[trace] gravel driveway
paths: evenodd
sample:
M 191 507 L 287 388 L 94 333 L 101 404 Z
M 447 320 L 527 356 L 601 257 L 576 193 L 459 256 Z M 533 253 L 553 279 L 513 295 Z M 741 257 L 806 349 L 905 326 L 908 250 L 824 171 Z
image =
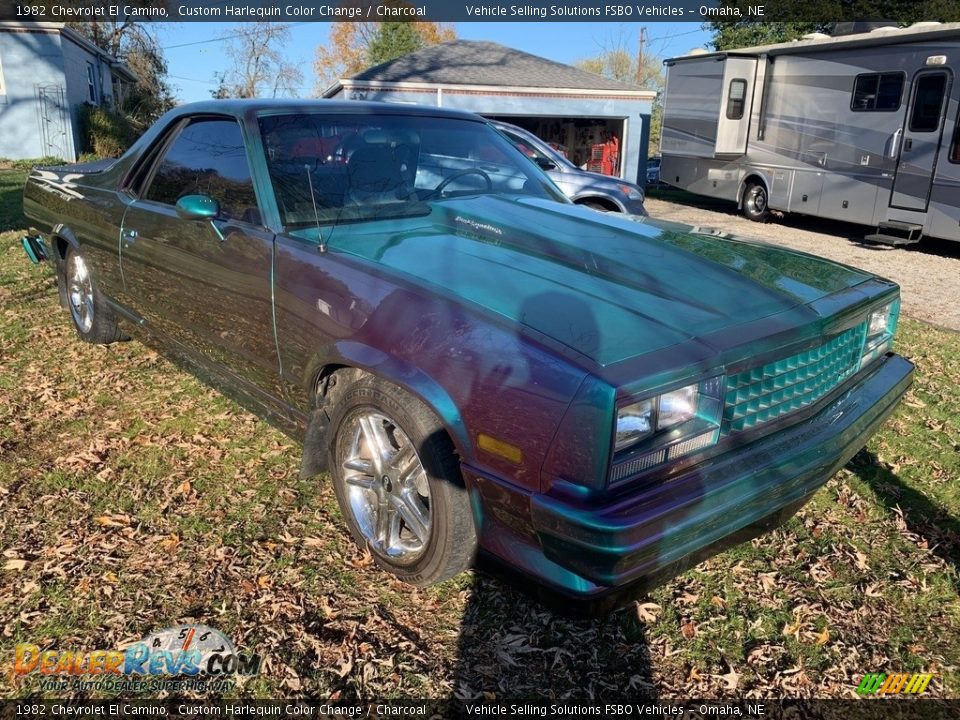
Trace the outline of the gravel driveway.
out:
M 668 190 L 655 192 L 656 197 L 648 197 L 645 204 L 650 215 L 656 218 L 721 229 L 743 237 L 786 246 L 864 269 L 899 283 L 902 289 L 902 310 L 906 315 L 954 330 L 960 330 L 960 243 L 927 239 L 907 248 L 895 248 L 862 242 L 862 237 L 874 230 L 865 226 L 794 215 L 777 218 L 766 224 L 753 223 L 738 214 L 735 205 L 710 198 L 698 198 Z

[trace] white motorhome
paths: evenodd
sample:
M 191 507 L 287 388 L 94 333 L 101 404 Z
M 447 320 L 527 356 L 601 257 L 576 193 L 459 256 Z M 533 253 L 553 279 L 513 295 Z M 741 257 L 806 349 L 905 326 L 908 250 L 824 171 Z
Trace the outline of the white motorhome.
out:
M 923 236 L 960 240 L 960 119 L 958 113 L 960 58 L 960 23 L 919 23 L 904 29 L 886 27 L 859 34 L 834 37 L 815 33 L 795 42 L 667 59 L 667 83 L 664 97 L 661 180 L 694 193 L 736 201 L 746 217 L 763 222 L 771 209 L 876 226 L 868 240 L 898 245 L 916 242 Z

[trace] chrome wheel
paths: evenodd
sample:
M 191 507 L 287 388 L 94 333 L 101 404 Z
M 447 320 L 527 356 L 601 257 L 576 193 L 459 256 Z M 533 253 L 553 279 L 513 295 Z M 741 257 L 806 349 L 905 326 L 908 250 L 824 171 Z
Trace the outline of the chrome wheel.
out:
M 767 205 L 765 191 L 760 187 L 755 185 L 755 187 L 748 197 L 747 201 L 751 211 L 756 214 L 760 214 L 765 211 Z
M 67 260 L 66 274 L 69 303 L 71 312 L 76 325 L 82 334 L 89 333 L 93 325 L 94 317 L 94 297 L 92 280 L 84 259 L 77 252 L 71 252 Z
M 429 482 L 421 461 L 412 442 L 392 419 L 369 408 L 359 408 L 344 421 L 343 442 L 338 443 L 338 463 L 343 475 L 349 509 L 358 528 L 372 551 L 396 564 L 408 564 L 417 561 L 424 553 L 429 543 L 432 523 L 432 507 Z
M 747 188 L 744 194 L 743 201 L 743 214 L 749 219 L 755 221 L 765 221 L 768 215 L 769 210 L 766 189 L 758 183 L 752 183 Z

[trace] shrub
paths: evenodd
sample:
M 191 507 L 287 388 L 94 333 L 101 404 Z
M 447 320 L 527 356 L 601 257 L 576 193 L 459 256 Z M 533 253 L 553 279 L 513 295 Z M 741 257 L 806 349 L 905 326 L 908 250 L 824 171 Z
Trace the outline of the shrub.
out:
M 85 151 L 101 157 L 118 157 L 128 148 L 135 138 L 136 134 L 131 122 L 127 116 L 105 107 L 98 107 L 83 105 L 80 112 L 80 119 Z
M 52 166 L 65 164 L 66 161 L 61 158 L 54 156 L 46 156 L 38 158 L 20 159 L 15 160 L 0 158 L 0 169 L 29 170 L 37 166 Z

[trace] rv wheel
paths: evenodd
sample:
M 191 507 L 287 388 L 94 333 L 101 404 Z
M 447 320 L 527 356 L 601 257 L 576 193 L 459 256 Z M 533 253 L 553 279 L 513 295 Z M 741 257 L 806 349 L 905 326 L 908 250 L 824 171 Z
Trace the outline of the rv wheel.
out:
M 745 217 L 756 222 L 767 222 L 769 218 L 769 213 L 767 193 L 766 189 L 761 183 L 751 182 L 747 187 L 743 195 L 742 210 Z

